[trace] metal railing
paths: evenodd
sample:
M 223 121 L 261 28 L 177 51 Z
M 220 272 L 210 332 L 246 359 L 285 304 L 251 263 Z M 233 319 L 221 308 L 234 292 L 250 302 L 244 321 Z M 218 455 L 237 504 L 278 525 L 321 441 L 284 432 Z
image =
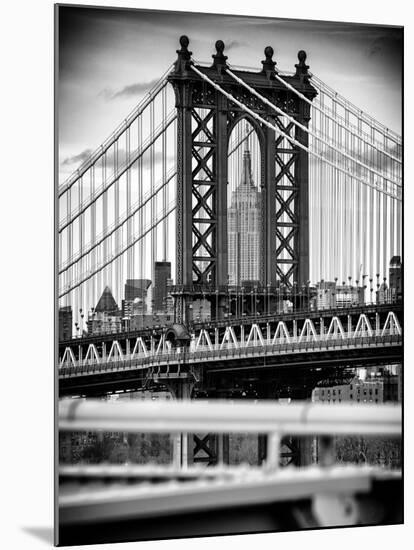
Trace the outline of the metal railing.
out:
M 225 466 L 221 463 L 206 470 L 196 466 L 188 466 L 180 461 L 180 445 L 173 446 L 173 463 L 169 465 L 112 465 L 108 464 L 60 466 L 61 483 L 70 482 L 65 491 L 63 484 L 59 499 L 60 521 L 66 525 L 118 519 L 148 517 L 172 512 L 185 513 L 243 504 L 258 505 L 293 499 L 313 498 L 319 494 L 330 495 L 369 492 L 373 479 L 399 479 L 401 475 L 399 471 L 387 472 L 375 467 L 334 465 L 333 435 L 346 434 L 388 435 L 394 437 L 401 436 L 401 407 L 390 405 L 363 405 L 295 403 L 289 405 L 262 403 L 197 402 L 185 401 L 177 402 L 107 401 L 67 399 L 59 402 L 59 430 L 75 432 L 97 430 L 125 432 L 168 433 L 178 440 L 184 433 L 239 433 L 262 434 L 267 436 L 267 451 L 264 467 Z M 279 468 L 281 441 L 284 435 L 309 436 L 321 435 L 322 442 L 317 465 L 298 468 Z
M 190 351 L 184 348 L 172 349 L 167 353 L 160 353 L 147 356 L 141 352 L 134 357 L 127 355 L 113 360 L 103 359 L 99 362 L 95 360 L 84 360 L 74 366 L 63 365 L 59 367 L 59 376 L 76 376 L 116 370 L 143 369 L 154 366 L 182 364 L 198 362 L 211 362 L 217 360 L 224 360 L 241 359 L 246 357 L 307 352 L 315 352 L 334 349 L 342 349 L 374 347 L 382 347 L 402 344 L 402 335 L 386 335 L 343 338 L 320 337 L 316 340 L 308 338 L 301 341 L 290 342 L 282 341 L 263 345 L 259 342 L 250 345 L 237 347 L 231 343 L 223 347 L 215 345 L 213 349 Z
M 278 436 L 285 434 L 293 435 L 372 434 L 387 434 L 397 436 L 401 434 L 401 407 L 396 405 L 366 405 L 340 404 L 333 406 L 310 403 L 275 404 L 250 402 L 244 403 L 230 403 L 226 401 L 203 402 L 182 401 L 148 402 L 137 400 L 111 402 L 91 399 L 85 400 L 64 399 L 59 402 L 59 429 L 66 431 L 104 430 L 109 431 L 125 431 L 155 433 L 207 432 L 216 433 L 260 433 Z

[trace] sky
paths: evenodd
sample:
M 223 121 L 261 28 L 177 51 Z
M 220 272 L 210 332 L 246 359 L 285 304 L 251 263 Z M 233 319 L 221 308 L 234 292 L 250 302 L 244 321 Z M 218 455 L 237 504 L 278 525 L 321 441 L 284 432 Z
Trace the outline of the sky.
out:
M 58 106 L 60 183 L 72 173 L 113 131 L 175 60 L 180 36 L 186 33 L 190 40 L 189 48 L 196 60 L 210 62 L 216 40 L 221 39 L 226 44 L 225 53 L 230 64 L 261 68 L 265 47 L 271 45 L 275 51 L 274 58 L 280 70 L 294 70 L 299 49 L 305 49 L 310 70 L 333 89 L 392 130 L 401 133 L 402 119 L 402 69 L 403 33 L 401 28 L 380 26 L 221 15 L 132 10 L 61 7 L 58 32 Z

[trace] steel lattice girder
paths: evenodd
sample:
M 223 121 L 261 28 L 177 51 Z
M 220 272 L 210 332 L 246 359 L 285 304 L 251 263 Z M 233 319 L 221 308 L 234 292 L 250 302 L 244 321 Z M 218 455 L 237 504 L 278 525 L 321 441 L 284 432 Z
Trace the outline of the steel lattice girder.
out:
M 298 278 L 298 251 L 295 246 L 300 224 L 297 212 L 297 202 L 299 199 L 299 187 L 296 180 L 295 167 L 295 163 L 297 155 L 297 148 L 292 146 L 288 142 L 286 147 L 282 147 L 285 137 L 278 136 L 275 143 L 275 161 L 279 169 L 276 173 L 276 188 L 275 192 L 276 196 L 276 272 L 282 284 L 290 287 Z M 291 121 L 285 126 L 279 118 L 274 119 L 278 127 L 286 134 L 290 135 L 295 126 Z M 284 178 L 287 178 L 289 184 L 284 183 Z M 286 155 L 291 155 L 286 161 Z M 289 221 L 284 221 L 287 215 Z M 282 269 L 283 264 L 288 269 Z

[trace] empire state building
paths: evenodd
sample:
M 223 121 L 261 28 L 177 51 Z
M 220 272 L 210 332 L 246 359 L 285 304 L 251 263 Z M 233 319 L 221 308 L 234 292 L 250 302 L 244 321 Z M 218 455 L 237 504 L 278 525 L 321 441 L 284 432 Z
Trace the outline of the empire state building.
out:
M 228 210 L 228 257 L 229 285 L 242 285 L 249 281 L 258 283 L 261 278 L 261 195 L 253 180 L 251 165 L 251 153 L 247 145 L 243 155 L 243 161 L 241 181 L 231 195 L 231 204 Z

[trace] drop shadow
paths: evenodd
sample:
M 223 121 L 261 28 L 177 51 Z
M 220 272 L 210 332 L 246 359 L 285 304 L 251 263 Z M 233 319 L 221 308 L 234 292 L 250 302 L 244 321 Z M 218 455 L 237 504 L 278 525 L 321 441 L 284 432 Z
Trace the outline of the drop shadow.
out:
M 53 547 L 54 541 L 54 532 L 53 527 L 22 527 L 22 531 L 23 531 L 47 543 Z

